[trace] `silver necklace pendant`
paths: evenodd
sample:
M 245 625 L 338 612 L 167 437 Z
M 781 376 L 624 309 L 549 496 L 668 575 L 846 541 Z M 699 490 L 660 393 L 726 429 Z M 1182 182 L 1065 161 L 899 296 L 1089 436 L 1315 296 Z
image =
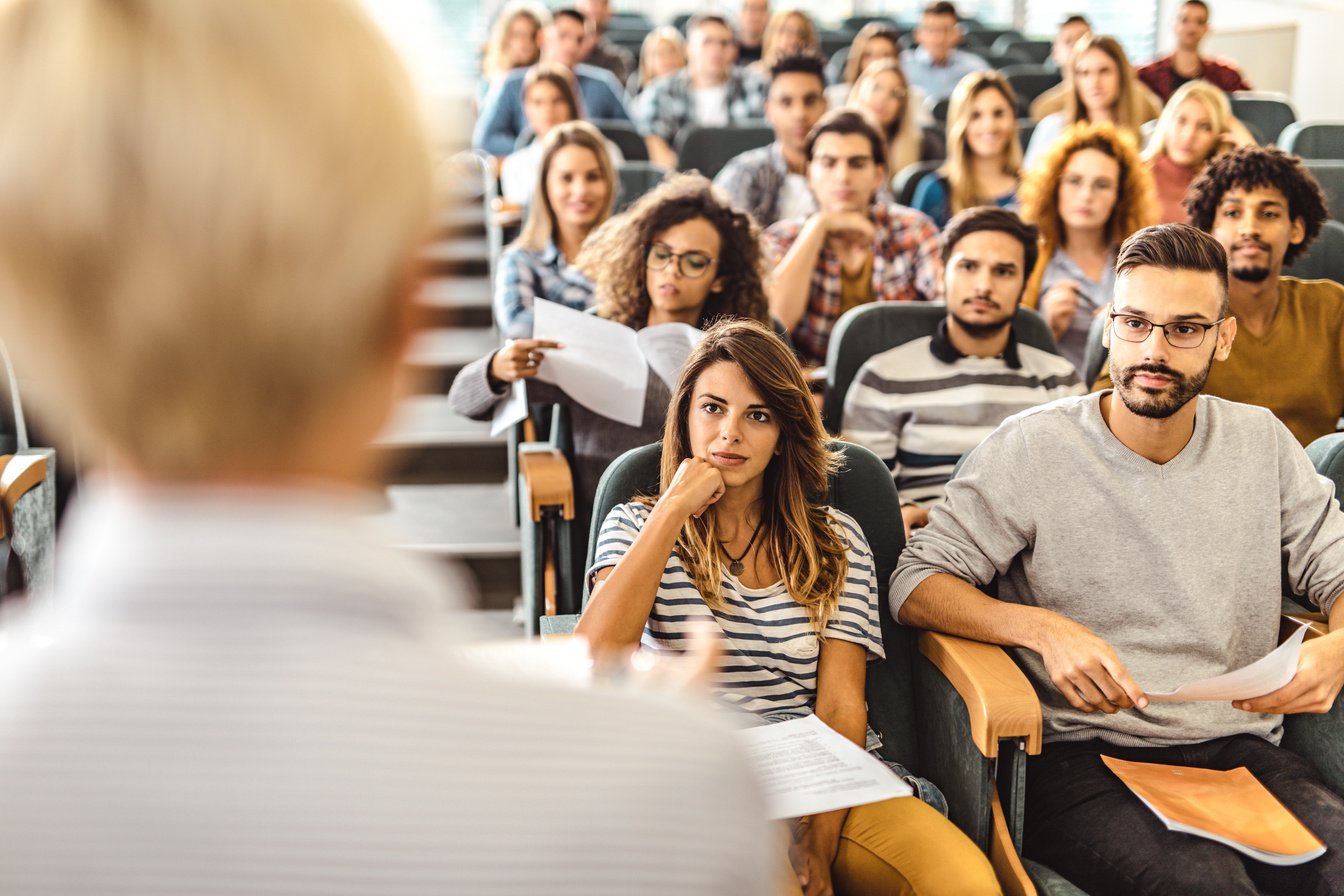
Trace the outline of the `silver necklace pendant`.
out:
M 729 572 L 735 576 L 741 576 L 745 570 L 744 564 L 738 560 L 734 560 L 729 565 Z

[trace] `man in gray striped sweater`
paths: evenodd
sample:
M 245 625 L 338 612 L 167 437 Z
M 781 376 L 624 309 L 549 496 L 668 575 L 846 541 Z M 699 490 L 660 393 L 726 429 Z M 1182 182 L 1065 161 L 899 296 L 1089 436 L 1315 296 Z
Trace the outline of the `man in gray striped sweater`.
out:
M 452 646 L 470 592 L 436 566 L 394 549 L 366 515 L 377 506 L 369 446 L 393 407 L 415 318 L 415 259 L 430 227 L 433 166 L 428 132 L 405 65 L 356 0 L 16 0 L 0 8 L 0 331 L 51 402 L 97 439 L 107 476 L 87 481 L 62 537 L 56 595 L 23 625 L 7 619 L 0 643 L 0 894 L 327 896 L 762 894 L 772 891 L 771 845 L 761 800 L 732 736 L 703 708 L 668 695 L 594 692 L 497 678 L 467 663 Z
M 1030 270 L 1037 257 L 1036 230 L 1010 211 L 994 207 L 968 208 L 953 218 L 944 231 L 942 249 L 947 316 L 934 335 L 916 339 L 876 355 L 863 364 L 846 395 L 842 420 L 844 437 L 870 448 L 892 468 L 902 503 L 902 513 L 907 535 L 927 523 L 929 508 L 941 501 L 956 463 L 1007 418 L 1024 409 L 1065 396 L 1083 394 L 1085 389 L 1068 360 L 1017 341 L 1012 324 Z

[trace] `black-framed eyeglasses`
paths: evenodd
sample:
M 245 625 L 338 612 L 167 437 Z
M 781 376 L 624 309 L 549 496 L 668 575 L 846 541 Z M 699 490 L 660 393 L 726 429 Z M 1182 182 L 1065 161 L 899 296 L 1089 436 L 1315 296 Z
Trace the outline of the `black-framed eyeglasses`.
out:
M 1209 324 L 1196 321 L 1175 321 L 1160 326 L 1166 340 L 1172 347 L 1189 349 L 1198 348 L 1203 342 L 1208 331 L 1216 327 L 1226 320 L 1225 316 Z M 1140 316 L 1129 314 L 1111 312 L 1109 316 L 1111 321 L 1112 331 L 1116 338 L 1133 343 L 1143 343 L 1158 325 Z
M 704 275 L 716 260 L 705 253 L 697 251 L 682 253 L 673 252 L 669 247 L 654 242 L 647 249 L 646 258 L 648 267 L 655 270 L 664 270 L 674 259 L 681 274 L 690 279 L 696 279 Z

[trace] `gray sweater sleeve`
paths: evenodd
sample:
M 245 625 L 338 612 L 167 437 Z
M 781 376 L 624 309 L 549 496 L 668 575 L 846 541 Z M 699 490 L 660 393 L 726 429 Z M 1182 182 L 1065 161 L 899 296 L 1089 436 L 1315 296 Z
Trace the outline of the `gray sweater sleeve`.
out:
M 1344 515 L 1335 497 L 1333 484 L 1326 478 L 1318 474 L 1300 445 L 1285 426 L 1277 425 L 1278 460 L 1282 516 L 1282 547 L 1288 582 L 1294 594 L 1306 597 L 1328 614 L 1335 600 L 1344 588 Z
M 916 531 L 902 553 L 890 580 L 889 598 L 892 615 L 896 617 L 907 598 L 923 580 L 936 573 L 946 573 L 981 587 L 990 584 L 996 576 L 1004 574 L 1017 556 L 1033 542 L 1034 528 L 1030 512 L 1032 498 L 1023 492 L 1021 470 L 1026 469 L 1027 444 L 1018 421 L 1010 420 L 994 432 L 968 457 L 959 475 L 948 483 L 946 501 L 931 508 L 928 525 Z
M 492 390 L 489 381 L 489 367 L 495 353 L 491 353 L 470 363 L 461 369 L 452 382 L 448 395 L 449 406 L 451 410 L 460 415 L 473 419 L 482 420 L 490 418 L 497 404 L 507 396 L 509 389 L 497 393 Z

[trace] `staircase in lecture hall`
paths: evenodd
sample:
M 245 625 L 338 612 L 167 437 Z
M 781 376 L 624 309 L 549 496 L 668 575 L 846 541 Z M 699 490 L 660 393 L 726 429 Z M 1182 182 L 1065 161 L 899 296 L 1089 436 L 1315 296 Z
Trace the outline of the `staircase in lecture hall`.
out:
M 426 307 L 426 328 L 416 336 L 410 350 L 410 363 L 423 370 L 418 393 L 403 400 L 387 430 L 375 445 L 389 455 L 386 493 L 393 522 L 407 539 L 408 549 L 465 564 L 477 578 L 481 593 L 481 604 L 494 635 L 522 634 L 510 621 L 513 604 L 520 592 L 518 528 L 513 523 L 511 494 L 507 481 L 507 444 L 505 438 L 489 435 L 489 423 L 467 420 L 449 411 L 446 395 L 450 383 L 462 366 L 496 348 L 498 338 L 492 323 L 488 252 L 483 205 L 478 197 L 442 214 L 436 240 L 428 249 L 429 275 L 420 299 Z

